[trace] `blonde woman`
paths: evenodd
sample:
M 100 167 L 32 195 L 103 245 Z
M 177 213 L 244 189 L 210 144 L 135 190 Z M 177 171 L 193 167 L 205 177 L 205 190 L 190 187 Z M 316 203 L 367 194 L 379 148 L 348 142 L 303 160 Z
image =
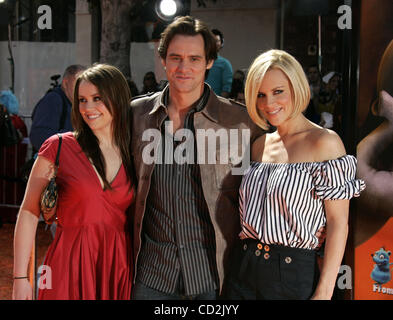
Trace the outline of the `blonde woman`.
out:
M 245 94 L 247 109 L 253 121 L 265 130 L 271 125 L 277 129 L 260 137 L 252 144 L 252 161 L 249 169 L 244 175 L 240 189 L 240 213 L 242 228 L 240 235 L 240 243 L 233 253 L 233 266 L 226 284 L 226 296 L 231 299 L 331 299 L 337 275 L 344 253 L 348 231 L 349 198 L 357 196 L 365 186 L 363 181 L 355 179 L 356 160 L 353 156 L 347 155 L 342 142 L 337 134 L 330 130 L 322 128 L 306 119 L 303 113 L 310 100 L 310 91 L 307 79 L 300 64 L 289 54 L 280 50 L 270 50 L 260 55 L 251 65 L 246 82 Z M 318 245 L 317 230 L 325 225 L 327 230 L 325 251 L 322 269 L 318 280 L 316 264 L 316 249 Z

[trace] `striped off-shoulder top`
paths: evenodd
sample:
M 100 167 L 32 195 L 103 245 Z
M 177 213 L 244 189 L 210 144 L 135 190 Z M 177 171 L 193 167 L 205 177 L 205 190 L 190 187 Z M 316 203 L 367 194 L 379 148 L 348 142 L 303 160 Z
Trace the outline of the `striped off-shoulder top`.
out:
M 240 239 L 252 238 L 267 244 L 277 244 L 296 248 L 315 249 L 319 242 L 315 235 L 318 229 L 326 224 L 326 219 L 323 200 L 348 199 L 359 196 L 365 185 L 364 181 L 355 178 L 356 174 L 356 158 L 350 155 L 346 155 L 337 159 L 323 162 L 288 163 L 273 163 L 251 162 L 249 169 L 245 173 L 240 188 L 240 196 L 239 200 L 242 229 L 240 235 Z

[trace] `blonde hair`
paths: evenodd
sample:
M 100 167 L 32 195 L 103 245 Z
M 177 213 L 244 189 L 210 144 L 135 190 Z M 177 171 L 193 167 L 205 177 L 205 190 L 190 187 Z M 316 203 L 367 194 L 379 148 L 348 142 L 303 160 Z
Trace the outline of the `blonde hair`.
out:
M 308 106 L 310 99 L 310 89 L 307 78 L 301 65 L 293 56 L 282 50 L 273 49 L 263 53 L 256 58 L 250 67 L 247 77 L 245 88 L 245 99 L 248 112 L 251 118 L 257 125 L 266 130 L 269 126 L 266 120 L 259 112 L 257 108 L 257 98 L 260 86 L 267 71 L 271 69 L 280 69 L 286 76 L 290 84 L 293 106 L 293 111 L 290 117 L 292 117 L 304 111 Z

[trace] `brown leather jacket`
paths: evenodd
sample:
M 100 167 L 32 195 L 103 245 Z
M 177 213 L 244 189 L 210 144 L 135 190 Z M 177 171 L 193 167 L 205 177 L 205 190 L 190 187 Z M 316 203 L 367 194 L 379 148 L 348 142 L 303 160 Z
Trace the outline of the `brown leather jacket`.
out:
M 251 121 L 244 106 L 233 101 L 217 96 L 210 90 L 209 99 L 204 109 L 194 114 L 194 123 L 195 133 L 199 129 L 214 129 L 227 134 L 228 139 L 216 139 L 215 153 L 216 164 L 209 164 L 207 153 L 211 144 L 205 139 L 205 148 L 203 148 L 201 140 L 196 140 L 198 153 L 205 152 L 205 164 L 200 164 L 200 169 L 203 193 L 208 207 L 215 232 L 217 265 L 219 274 L 221 288 L 223 283 L 229 249 L 238 237 L 240 230 L 240 220 L 238 204 L 238 192 L 241 181 L 243 175 L 231 175 L 231 169 L 241 165 L 241 152 L 234 157 L 228 150 L 228 157 L 224 151 L 236 147 L 242 150 L 241 145 L 242 130 L 249 129 L 250 137 L 246 143 L 248 148 L 252 142 L 264 132 Z M 152 173 L 155 165 L 143 163 L 142 156 L 143 150 L 151 141 L 142 141 L 143 132 L 147 129 L 155 129 L 160 130 L 162 124 L 166 117 L 166 113 L 160 110 L 163 105 L 163 91 L 153 94 L 134 99 L 131 103 L 132 113 L 132 142 L 131 148 L 138 181 L 138 186 L 135 207 L 133 236 L 134 260 L 134 266 L 136 271 L 138 256 L 141 246 L 141 233 L 147 197 L 149 192 Z M 234 134 L 235 132 L 239 134 L 239 139 L 231 138 L 230 133 Z

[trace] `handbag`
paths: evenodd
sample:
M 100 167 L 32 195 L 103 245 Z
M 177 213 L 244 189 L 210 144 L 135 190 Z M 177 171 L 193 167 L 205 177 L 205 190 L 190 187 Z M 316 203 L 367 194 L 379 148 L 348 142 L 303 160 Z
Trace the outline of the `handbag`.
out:
M 48 184 L 41 194 L 40 203 L 40 209 L 43 217 L 46 223 L 50 225 L 56 220 L 55 211 L 56 213 L 56 208 L 58 197 L 58 188 L 56 182 L 56 178 L 59 165 L 59 159 L 62 141 L 62 137 L 61 134 L 57 134 L 59 138 L 59 143 L 55 162 L 54 175 L 50 180 Z
M 9 114 L 5 108 L 0 107 L 3 110 L 0 110 L 1 116 L 0 137 L 0 144 L 3 146 L 10 146 L 15 145 L 19 143 L 21 139 L 21 137 L 12 122 L 12 120 Z

